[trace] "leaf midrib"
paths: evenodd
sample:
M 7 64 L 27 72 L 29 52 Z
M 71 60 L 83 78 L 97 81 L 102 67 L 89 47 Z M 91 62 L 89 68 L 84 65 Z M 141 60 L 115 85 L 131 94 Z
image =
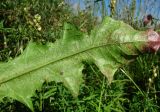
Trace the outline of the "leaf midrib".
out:
M 1 83 L 0 81 L 0 85 L 1 85 L 10 81 L 18 78 L 28 74 L 29 73 L 37 70 L 44 67 L 44 66 L 48 66 L 49 65 L 57 62 L 63 60 L 74 56 L 82 53 L 87 52 L 91 50 L 103 47 L 113 45 L 127 44 L 138 43 L 143 43 L 147 41 L 138 41 L 134 42 L 129 42 L 115 43 L 108 43 L 96 46 L 91 47 L 89 48 L 75 53 L 61 58 L 54 61 L 49 61 L 42 65 L 38 66 L 37 66 L 34 68 L 30 70 L 23 72 L 25 73 L 20 73 L 18 74 L 22 74 L 14 77 L 12 77 L 10 78 L 2 81 Z

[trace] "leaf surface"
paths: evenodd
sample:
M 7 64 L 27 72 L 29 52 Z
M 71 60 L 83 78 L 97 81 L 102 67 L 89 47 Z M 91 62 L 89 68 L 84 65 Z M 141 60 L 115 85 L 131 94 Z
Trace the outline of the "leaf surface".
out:
M 33 111 L 33 107 L 32 103 L 31 98 L 34 94 L 36 89 L 40 89 L 44 81 L 50 81 L 63 82 L 66 87 L 72 92 L 73 96 L 77 96 L 79 91 L 80 85 L 83 81 L 82 76 L 83 65 L 82 61 L 90 61 L 96 64 L 102 73 L 107 77 L 109 82 L 111 82 L 114 74 L 117 69 L 121 66 L 128 63 L 130 60 L 126 57 L 134 55 L 138 55 L 138 52 L 143 50 L 144 46 L 148 46 L 148 34 L 144 32 L 134 30 L 133 28 L 126 24 L 120 21 L 116 21 L 108 17 L 103 21 L 103 23 L 93 30 L 90 35 L 83 34 L 70 24 L 64 24 L 64 30 L 63 37 L 59 40 L 54 43 L 49 43 L 46 45 L 41 45 L 36 43 L 30 42 L 24 52 L 18 57 L 6 63 L 0 63 L 0 101 L 5 97 L 10 97 L 19 101 L 23 103 L 27 106 Z

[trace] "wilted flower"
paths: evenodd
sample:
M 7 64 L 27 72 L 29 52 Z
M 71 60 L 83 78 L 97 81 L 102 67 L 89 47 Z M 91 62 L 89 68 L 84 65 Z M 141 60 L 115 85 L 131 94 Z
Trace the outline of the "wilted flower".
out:
M 60 7 L 64 5 L 64 2 L 62 2 L 57 6 Z
M 42 29 L 40 25 L 37 29 L 39 31 L 43 30 Z
M 41 20 L 41 16 L 38 14 L 37 14 L 33 17 L 39 22 Z
M 32 20 L 34 21 L 32 22 L 37 23 L 37 20 L 35 19 Z
M 149 82 L 152 82 L 152 80 L 153 79 L 149 78 Z
M 29 12 L 27 11 L 31 8 L 29 7 L 24 7 L 23 11 L 24 10 L 25 12 Z
M 157 73 L 154 73 L 154 77 L 157 77 Z

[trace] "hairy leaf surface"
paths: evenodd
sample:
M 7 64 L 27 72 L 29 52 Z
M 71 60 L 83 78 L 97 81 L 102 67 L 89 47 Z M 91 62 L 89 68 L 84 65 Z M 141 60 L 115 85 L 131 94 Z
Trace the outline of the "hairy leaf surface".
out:
M 81 83 L 83 82 L 82 77 L 83 64 L 82 61 L 90 61 L 96 64 L 102 73 L 108 78 L 109 82 L 111 82 L 114 74 L 117 69 L 124 64 L 126 64 L 130 61 L 128 56 L 137 55 L 139 51 L 142 51 L 144 47 L 148 45 L 148 34 L 144 32 L 137 31 L 128 25 L 120 21 L 116 21 L 108 17 L 103 21 L 103 23 L 93 30 L 90 35 L 83 34 L 70 24 L 64 24 L 64 33 L 62 38 L 54 43 L 49 43 L 46 45 L 41 45 L 36 43 L 30 42 L 24 52 L 18 57 L 6 63 L 0 63 L 0 101 L 5 97 L 10 97 L 19 101 L 23 103 L 33 110 L 31 98 L 34 94 L 36 89 L 39 89 L 42 85 L 44 81 L 50 81 L 63 82 L 66 87 L 71 91 L 74 96 L 78 95 L 79 88 Z

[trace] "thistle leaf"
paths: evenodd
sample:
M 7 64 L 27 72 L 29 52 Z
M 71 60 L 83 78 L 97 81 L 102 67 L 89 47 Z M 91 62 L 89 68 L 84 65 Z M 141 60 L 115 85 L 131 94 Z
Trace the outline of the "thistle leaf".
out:
M 144 47 L 148 45 L 148 37 L 147 33 L 135 30 L 128 25 L 120 21 L 116 21 L 108 17 L 103 21 L 103 23 L 93 30 L 89 36 L 79 31 L 73 26 L 69 24 L 64 24 L 64 30 L 63 37 L 54 43 L 50 43 L 43 45 L 36 43 L 30 42 L 24 52 L 18 57 L 6 63 L 0 63 L 0 101 L 5 97 L 10 97 L 19 101 L 23 103 L 27 106 L 33 111 L 33 107 L 31 99 L 35 92 L 35 90 L 40 89 L 44 81 L 48 81 L 63 82 L 66 87 L 70 90 L 73 96 L 77 96 L 79 91 L 80 86 L 83 82 L 82 75 L 83 65 L 82 61 L 90 61 L 96 64 L 100 71 L 108 78 L 109 84 L 113 80 L 113 76 L 117 69 L 121 66 L 130 62 L 130 60 L 126 57 L 129 56 L 138 55 L 139 51 L 142 51 Z

